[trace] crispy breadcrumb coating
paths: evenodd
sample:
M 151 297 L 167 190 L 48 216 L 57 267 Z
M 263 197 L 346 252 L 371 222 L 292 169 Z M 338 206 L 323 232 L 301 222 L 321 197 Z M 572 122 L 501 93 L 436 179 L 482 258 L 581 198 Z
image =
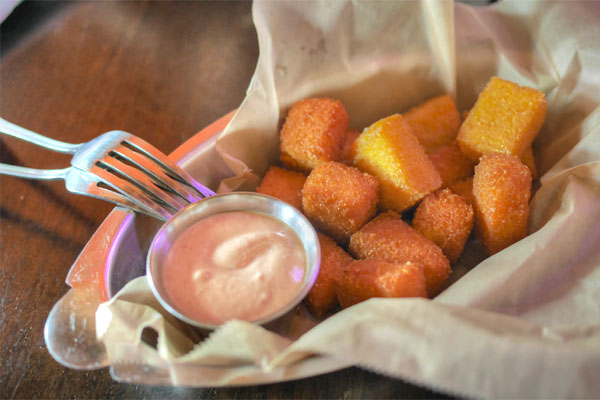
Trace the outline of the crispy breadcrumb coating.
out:
M 448 144 L 456 139 L 461 123 L 461 117 L 451 96 L 447 95 L 443 95 L 428 100 L 405 113 L 404 117 L 411 128 L 413 133 L 428 153 L 441 146 Z
M 332 310 L 338 303 L 335 287 L 336 278 L 340 275 L 345 267 L 354 259 L 340 247 L 330 238 L 324 234 L 318 233 L 318 237 L 321 251 L 321 258 L 319 274 L 314 284 L 306 298 L 305 303 L 310 311 L 317 317 L 322 317 L 328 312 Z
M 439 174 L 443 182 L 443 186 L 446 187 L 459 180 L 461 180 L 473 175 L 476 163 L 474 162 L 463 154 L 457 141 L 454 141 L 449 144 L 439 147 L 428 155 Z
M 450 189 L 443 189 L 425 197 L 416 210 L 412 223 L 414 228 L 420 232 L 427 238 L 440 247 L 450 262 L 456 262 L 460 256 L 473 226 L 474 216 L 473 208 L 467 201 L 457 194 L 453 194 Z
M 475 208 L 477 223 L 477 232 L 489 254 L 494 254 L 525 237 L 527 233 L 527 223 L 529 212 L 529 202 L 531 194 L 531 172 L 528 167 L 523 164 L 517 156 L 498 153 L 482 157 L 480 163 L 476 166 L 473 182 L 473 193 L 475 200 Z
M 428 297 L 422 265 L 410 262 L 398 263 L 373 258 L 351 262 L 346 265 L 336 282 L 336 291 L 340 305 L 345 308 L 374 297 Z
M 302 188 L 305 182 L 306 178 L 302 173 L 291 171 L 274 166 L 270 166 L 261 183 L 256 190 L 259 193 L 265 194 L 279 199 L 293 206 L 302 211 L 302 198 L 301 194 Z
M 321 163 L 328 161 L 336 161 L 340 159 L 343 145 L 349 122 L 349 117 L 343 104 L 339 101 L 327 98 L 311 98 L 298 101 L 292 107 L 288 113 L 280 135 L 281 160 L 292 169 L 297 169 L 307 173 Z
M 440 293 L 444 288 L 451 271 L 450 264 L 440 248 L 408 224 L 396 213 L 389 211 L 379 215 L 368 223 L 351 237 L 349 248 L 351 254 L 358 258 L 364 259 L 369 258 L 378 258 L 401 263 L 409 261 L 414 263 L 423 265 L 428 295 L 432 297 Z
M 379 184 L 376 178 L 357 169 L 337 162 L 325 162 L 316 167 L 308 177 L 302 190 L 302 202 L 305 215 L 309 218 L 316 228 L 329 235 L 339 243 L 345 244 L 353 233 L 359 229 L 374 215 L 378 201 L 378 190 Z

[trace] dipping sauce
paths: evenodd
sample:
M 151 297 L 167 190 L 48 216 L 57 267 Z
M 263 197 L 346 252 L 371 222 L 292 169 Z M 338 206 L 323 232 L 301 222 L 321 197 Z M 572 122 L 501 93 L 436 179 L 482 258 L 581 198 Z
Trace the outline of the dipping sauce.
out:
M 196 222 L 179 236 L 168 251 L 162 273 L 164 287 L 172 303 L 182 314 L 199 321 L 217 325 L 231 319 L 255 321 L 272 314 L 291 302 L 302 288 L 306 267 L 306 257 L 301 241 L 293 229 L 277 219 L 257 212 L 231 211 L 210 216 Z

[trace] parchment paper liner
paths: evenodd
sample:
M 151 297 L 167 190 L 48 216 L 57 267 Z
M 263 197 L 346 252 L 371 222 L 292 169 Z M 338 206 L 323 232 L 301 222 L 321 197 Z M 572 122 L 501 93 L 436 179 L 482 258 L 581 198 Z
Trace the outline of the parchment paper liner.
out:
M 534 147 L 542 184 L 531 202 L 530 236 L 472 268 L 465 256 L 455 270 L 469 271 L 435 299 L 373 299 L 336 314 L 318 324 L 300 311 L 287 338 L 242 321 L 231 321 L 196 346 L 193 333 L 161 309 L 151 295 L 144 277 L 134 280 L 113 299 L 99 307 L 96 316 L 97 329 L 116 374 L 158 384 L 205 386 L 254 383 L 297 378 L 355 365 L 455 394 L 490 397 L 600 397 L 600 176 L 600 33 L 597 2 L 503 2 L 490 8 L 475 8 L 450 2 L 254 2 L 253 15 L 260 43 L 260 61 L 246 98 L 216 148 L 237 177 L 222 182 L 221 191 L 252 187 L 270 164 L 277 162 L 278 132 L 284 112 L 299 98 L 324 95 L 340 99 L 347 106 L 353 128 L 361 129 L 383 116 L 403 111 L 432 96 L 448 93 L 456 96 L 459 109 L 469 109 L 492 74 L 545 91 L 549 114 Z M 159 332 L 155 348 L 141 339 L 147 327 Z

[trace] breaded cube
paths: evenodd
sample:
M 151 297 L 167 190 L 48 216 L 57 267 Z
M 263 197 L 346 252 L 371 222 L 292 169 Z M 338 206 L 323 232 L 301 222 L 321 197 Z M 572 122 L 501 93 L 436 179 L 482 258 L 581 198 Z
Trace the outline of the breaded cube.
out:
M 493 76 L 484 89 L 480 94 L 477 101 L 461 127 L 457 139 L 464 154 L 473 160 L 478 161 L 481 156 L 494 153 L 503 153 L 521 156 L 531 144 L 541 128 L 545 118 L 546 110 L 546 103 L 544 95 L 541 91 L 527 87 L 521 87 L 515 83 L 504 80 Z
M 350 262 L 344 269 L 336 282 L 336 291 L 339 302 L 344 309 L 348 307 L 374 297 L 396 298 L 401 297 L 427 297 L 427 293 L 423 269 L 421 265 L 409 262 L 399 263 L 390 262 L 380 259 L 374 258 Z
M 516 156 L 497 153 L 483 157 L 476 167 L 473 183 L 473 192 L 475 199 L 475 208 L 477 223 L 477 232 L 489 254 L 494 254 L 525 237 L 527 233 L 527 223 L 529 212 L 529 203 L 531 192 L 531 172 Z
M 427 238 L 440 247 L 451 263 L 456 262 L 462 253 L 463 249 L 473 227 L 474 215 L 473 207 L 464 199 L 450 190 L 446 188 L 426 196 L 417 208 L 412 223 L 414 228 L 421 233 Z
M 448 187 L 452 190 L 452 192 L 462 197 L 470 204 L 474 207 L 475 201 L 473 191 L 473 177 L 471 177 L 455 182 Z
M 535 158 L 533 153 L 533 149 L 530 145 L 526 150 L 521 157 L 521 161 L 530 169 L 532 176 L 533 180 L 537 179 L 537 169 L 535 163 Z
M 310 311 L 318 318 L 322 317 L 336 306 L 338 302 L 335 287 L 336 278 L 341 274 L 346 265 L 353 261 L 353 258 L 341 248 L 330 238 L 324 234 L 318 233 L 318 237 L 321 251 L 321 258 L 319 274 L 313 286 L 305 299 L 305 303 Z
M 302 198 L 301 191 L 307 177 L 301 173 L 280 168 L 275 166 L 270 166 L 261 183 L 256 190 L 259 193 L 265 194 L 279 199 L 293 206 L 302 211 Z
M 411 128 L 413 133 L 428 153 L 440 146 L 446 145 L 456 139 L 461 123 L 461 117 L 451 96 L 447 95 L 443 95 L 431 99 L 410 110 L 404 114 L 404 118 Z
M 316 228 L 329 235 L 339 243 L 345 244 L 351 235 L 359 229 L 374 215 L 378 201 L 378 190 L 379 184 L 376 178 L 357 169 L 337 162 L 325 162 L 316 167 L 308 177 L 302 190 L 302 202 L 305 215 L 309 218 Z
M 439 174 L 443 182 L 443 186 L 445 187 L 450 185 L 456 181 L 461 180 L 473 175 L 476 163 L 474 162 L 463 154 L 457 141 L 454 141 L 449 144 L 439 147 L 428 155 Z
M 311 98 L 298 101 L 292 107 L 288 113 L 281 132 L 280 141 L 281 160 L 292 169 L 298 169 L 307 173 L 322 162 L 339 160 L 341 155 L 343 143 L 348 129 L 349 117 L 343 104 L 339 101 L 327 98 Z
M 411 262 L 423 265 L 427 291 L 431 298 L 442 291 L 451 272 L 450 263 L 439 247 L 401 219 L 399 215 L 391 211 L 379 215 L 367 224 L 351 237 L 349 248 L 351 254 L 358 258 L 379 258 L 394 262 Z
M 351 129 L 346 132 L 341 154 L 340 161 L 341 162 L 347 165 L 353 165 L 354 153 L 353 144 L 360 134 L 361 133 L 355 130 Z
M 356 140 L 354 146 L 355 155 L 354 162 L 356 167 L 377 177 L 380 183 L 380 189 L 381 205 L 385 208 L 401 212 L 412 206 L 428 194 L 441 187 L 442 181 L 431 161 L 412 133 L 410 128 L 401 115 L 395 114 L 376 122 L 367 128 L 363 132 Z

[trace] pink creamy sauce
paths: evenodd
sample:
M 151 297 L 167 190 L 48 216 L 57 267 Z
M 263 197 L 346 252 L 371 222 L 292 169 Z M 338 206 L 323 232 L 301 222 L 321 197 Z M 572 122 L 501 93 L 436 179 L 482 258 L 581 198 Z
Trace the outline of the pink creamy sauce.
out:
M 301 290 L 306 268 L 306 257 L 301 241 L 292 229 L 280 221 L 266 215 L 254 212 L 235 211 L 217 214 L 198 221 L 177 238 L 167 254 L 162 276 L 165 288 L 172 302 L 181 313 L 200 322 L 219 324 L 231 319 L 255 321 L 278 311 L 292 300 Z

